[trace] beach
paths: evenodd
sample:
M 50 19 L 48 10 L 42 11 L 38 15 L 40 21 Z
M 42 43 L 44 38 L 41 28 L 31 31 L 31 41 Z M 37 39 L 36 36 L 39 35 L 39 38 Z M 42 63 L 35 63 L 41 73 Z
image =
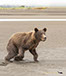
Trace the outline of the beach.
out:
M 28 32 L 34 30 L 35 27 L 39 28 L 37 29 L 42 29 L 46 27 L 47 28 L 46 37 L 47 35 L 47 40 L 44 42 L 40 42 L 40 43 L 36 50 L 37 50 L 38 56 L 39 56 L 38 58 L 39 62 L 38 63 L 34 63 L 33 58 L 33 56 L 28 52 L 30 51 L 26 51 L 25 54 L 25 56 L 24 61 L 18 62 L 9 63 L 8 65 L 3 65 L 5 66 L 0 65 L 0 70 L 0 76 L 8 76 L 6 75 L 13 76 L 35 76 L 33 75 L 38 76 L 61 76 L 59 75 L 65 76 L 66 74 L 66 22 L 64 21 L 59 22 L 61 21 L 9 21 L 11 22 L 7 21 L 2 21 L 2 22 L 0 21 L 0 64 L 1 64 L 2 61 L 4 61 L 4 58 L 7 54 L 6 46 L 9 39 L 11 35 L 17 32 Z
M 47 8 L 45 9 L 0 9 L 0 18 L 3 19 L 10 19 L 8 18 L 15 19 L 19 19 L 17 18 L 22 19 L 54 19 L 52 18 L 57 19 L 66 19 L 66 8 Z

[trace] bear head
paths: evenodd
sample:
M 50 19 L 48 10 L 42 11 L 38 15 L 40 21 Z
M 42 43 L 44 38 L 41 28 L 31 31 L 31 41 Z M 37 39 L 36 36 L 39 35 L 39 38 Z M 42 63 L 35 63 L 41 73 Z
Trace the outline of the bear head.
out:
M 45 28 L 41 30 L 37 29 L 39 28 L 34 28 L 35 34 L 35 38 L 39 41 L 45 41 L 47 37 L 46 38 L 46 33 L 47 29 Z

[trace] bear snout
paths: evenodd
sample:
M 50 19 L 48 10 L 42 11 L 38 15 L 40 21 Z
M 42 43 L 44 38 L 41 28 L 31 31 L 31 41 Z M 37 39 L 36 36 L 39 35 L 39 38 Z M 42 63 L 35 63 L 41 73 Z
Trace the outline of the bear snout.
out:
M 43 34 L 41 40 L 44 41 L 48 38 L 44 35 Z

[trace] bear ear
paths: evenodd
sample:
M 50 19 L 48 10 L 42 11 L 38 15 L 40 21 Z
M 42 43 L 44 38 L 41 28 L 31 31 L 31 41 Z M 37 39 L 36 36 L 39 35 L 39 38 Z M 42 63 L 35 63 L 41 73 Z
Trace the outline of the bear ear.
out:
M 47 28 L 42 29 L 44 30 L 45 33 L 47 30 Z
M 36 28 L 34 28 L 34 31 L 37 32 L 39 30 Z

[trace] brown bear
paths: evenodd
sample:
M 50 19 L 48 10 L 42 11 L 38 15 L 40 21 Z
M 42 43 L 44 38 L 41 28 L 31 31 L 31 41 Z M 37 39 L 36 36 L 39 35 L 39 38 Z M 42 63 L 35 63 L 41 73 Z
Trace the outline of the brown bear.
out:
M 23 32 L 25 33 L 21 32 L 17 33 L 11 36 L 11 39 L 10 37 L 9 41 L 7 45 L 7 48 L 8 54 L 5 58 L 6 61 L 10 61 L 10 59 L 14 58 L 15 61 L 19 61 L 23 60 L 25 51 L 28 50 L 29 50 L 29 51 L 34 57 L 34 61 L 36 61 L 37 63 L 38 59 L 37 61 L 38 55 L 36 51 L 36 48 L 38 45 L 40 41 L 45 41 L 46 39 L 46 33 L 47 29 L 45 28 L 41 30 L 40 30 L 36 28 L 35 27 L 34 31 L 30 32 Z

